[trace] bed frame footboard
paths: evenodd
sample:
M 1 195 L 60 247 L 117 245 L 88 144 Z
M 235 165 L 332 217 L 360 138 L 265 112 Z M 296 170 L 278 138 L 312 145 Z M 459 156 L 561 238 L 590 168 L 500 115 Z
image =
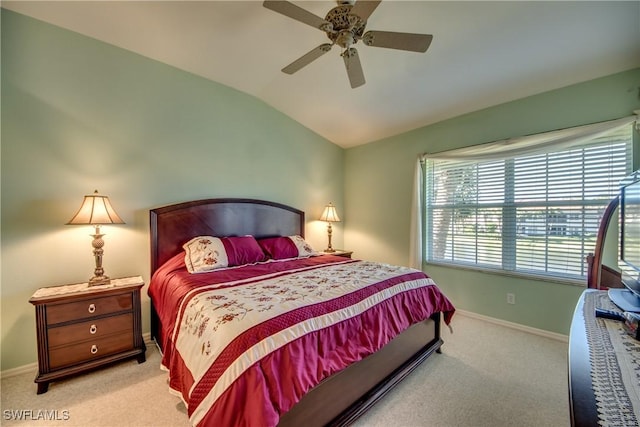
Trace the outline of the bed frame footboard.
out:
M 328 378 L 310 391 L 288 412 L 282 416 L 278 425 L 282 427 L 307 426 L 347 426 L 351 424 L 370 408 L 430 356 L 439 351 L 443 342 L 440 336 L 440 313 L 436 313 L 430 319 L 412 326 L 377 352 L 339 372 Z

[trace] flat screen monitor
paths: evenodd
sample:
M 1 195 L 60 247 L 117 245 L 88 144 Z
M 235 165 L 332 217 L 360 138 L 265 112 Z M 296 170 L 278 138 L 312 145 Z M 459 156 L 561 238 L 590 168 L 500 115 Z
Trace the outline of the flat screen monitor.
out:
M 640 312 L 640 169 L 621 182 L 619 217 L 620 237 L 620 247 L 619 266 L 624 289 L 609 289 L 609 295 L 612 301 L 624 311 Z

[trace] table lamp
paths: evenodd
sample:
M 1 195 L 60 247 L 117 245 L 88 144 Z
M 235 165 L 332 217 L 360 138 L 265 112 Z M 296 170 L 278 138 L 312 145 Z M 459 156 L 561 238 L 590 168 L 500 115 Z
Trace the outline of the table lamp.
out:
M 95 268 L 94 275 L 89 281 L 89 286 L 102 285 L 110 283 L 109 277 L 105 275 L 102 266 L 102 259 L 104 242 L 102 238 L 105 235 L 100 233 L 100 226 L 106 224 L 124 224 L 124 222 L 117 214 L 111 205 L 108 196 L 100 195 L 96 189 L 93 194 L 84 196 L 83 202 L 78 211 L 66 225 L 85 225 L 89 224 L 95 226 L 95 234 L 92 235 L 93 239 L 92 245 L 94 249 L 93 252 L 95 259 Z
M 340 222 L 340 218 L 337 214 L 335 206 L 330 202 L 324 209 L 320 218 L 320 220 L 328 223 L 327 231 L 328 233 L 328 248 L 323 252 L 335 252 L 335 249 L 332 248 L 331 240 L 332 234 L 332 222 Z

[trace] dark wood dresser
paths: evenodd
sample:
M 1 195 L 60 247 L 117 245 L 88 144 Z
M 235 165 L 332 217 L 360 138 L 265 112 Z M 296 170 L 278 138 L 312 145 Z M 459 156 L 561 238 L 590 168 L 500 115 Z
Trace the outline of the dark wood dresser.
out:
M 571 426 L 578 427 L 613 425 L 617 427 L 632 425 L 636 427 L 640 416 L 640 401 L 635 400 L 637 395 L 633 384 L 639 384 L 640 372 L 633 372 L 633 369 L 620 369 L 624 366 L 638 366 L 640 359 L 640 341 L 635 340 L 621 329 L 621 322 L 595 317 L 595 308 L 619 311 L 608 298 L 606 291 L 588 289 L 583 292 L 576 307 L 570 331 L 568 359 L 569 389 L 569 399 Z
M 38 394 L 47 392 L 50 382 L 72 375 L 91 370 L 109 363 L 135 356 L 140 364 L 144 362 L 146 348 L 142 336 L 140 291 L 144 284 L 142 278 L 138 276 L 111 280 L 110 284 L 90 287 L 87 283 L 42 288 L 35 292 L 29 301 L 35 306 L 36 318 L 38 354 L 38 373 L 35 379 Z

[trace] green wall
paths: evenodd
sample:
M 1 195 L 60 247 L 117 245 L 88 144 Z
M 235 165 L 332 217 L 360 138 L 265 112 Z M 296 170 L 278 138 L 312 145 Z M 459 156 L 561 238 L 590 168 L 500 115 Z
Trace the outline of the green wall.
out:
M 105 237 L 104 268 L 111 277 L 140 275 L 149 280 L 149 255 L 148 212 L 151 208 L 193 199 L 223 197 L 257 198 L 291 205 L 307 212 L 307 238 L 318 249 L 326 246 L 326 224 L 316 221 L 327 201 L 343 206 L 343 150 L 253 97 L 127 51 L 2 9 L 1 213 L 1 367 L 3 371 L 36 361 L 34 308 L 27 301 L 38 287 L 86 281 L 94 273 L 90 227 L 64 225 L 79 207 L 83 196 L 97 189 L 108 196 L 126 225 L 102 227 Z M 148 332 L 149 302 L 143 289 L 143 329 Z M 335 245 L 342 247 L 341 224 L 336 224 Z
M 556 90 L 474 112 L 396 136 L 347 150 L 345 160 L 345 217 L 348 225 L 345 234 L 345 245 L 359 257 L 399 264 L 409 264 L 409 237 L 414 167 L 419 153 L 437 152 L 519 136 L 608 120 L 631 115 L 633 111 L 640 109 L 640 68 Z M 457 308 L 561 334 L 568 334 L 571 318 L 577 299 L 583 290 L 582 286 L 539 281 L 426 264 L 425 269 L 453 301 Z M 639 138 L 636 134 L 635 168 L 640 167 Z M 506 302 L 506 293 L 516 294 L 516 304 L 509 306 Z
M 34 309 L 27 300 L 38 287 L 85 281 L 93 272 L 89 227 L 64 226 L 79 206 L 83 195 L 98 189 L 109 196 L 126 225 L 106 227 L 104 266 L 110 276 L 142 275 L 147 281 L 149 269 L 148 209 L 191 199 L 215 197 L 251 197 L 284 203 L 307 211 L 307 239 L 317 248 L 326 246 L 326 224 L 314 220 L 329 200 L 341 207 L 343 222 L 334 224 L 334 246 L 354 250 L 357 257 L 407 265 L 413 168 L 418 153 L 437 151 L 624 116 L 640 106 L 637 96 L 640 70 L 634 70 L 483 110 L 349 150 L 339 148 L 253 97 L 121 49 L 2 9 L 1 214 L 1 366 L 3 371 L 36 361 Z M 579 287 L 432 266 L 425 268 L 459 308 L 566 335 Z M 148 298 L 143 299 L 143 329 L 148 332 Z M 506 305 L 506 292 L 516 293 L 517 305 Z

